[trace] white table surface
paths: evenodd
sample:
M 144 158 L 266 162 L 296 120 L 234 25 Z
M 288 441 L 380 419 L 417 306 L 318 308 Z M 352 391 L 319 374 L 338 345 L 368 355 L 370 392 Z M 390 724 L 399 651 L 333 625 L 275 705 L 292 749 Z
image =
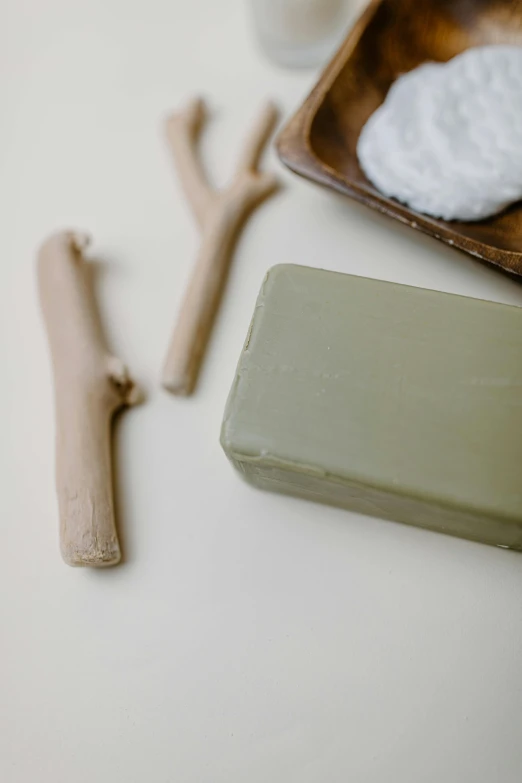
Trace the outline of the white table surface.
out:
M 209 96 L 216 111 L 204 143 L 206 158 L 219 181 L 229 172 L 242 131 L 264 96 L 272 95 L 289 114 L 313 84 L 313 72 L 283 72 L 265 62 L 254 48 L 241 0 L 2 0 L 0 7 L 0 71 L 1 335 L 2 377 L 0 632 L 0 781 L 6 783 L 519 783 L 522 778 L 522 556 L 256 491 L 238 480 L 220 450 L 218 435 L 223 408 L 261 280 L 270 264 L 291 261 L 522 305 L 521 285 L 434 241 L 285 173 L 272 153 L 269 160 L 287 183 L 285 192 L 259 209 L 243 234 L 197 396 L 183 402 L 160 391 L 158 380 L 162 359 L 198 241 L 195 226 L 181 195 L 160 128 L 165 113 L 196 91 Z M 34 250 L 46 233 L 63 225 L 89 229 L 94 238 L 93 254 L 104 261 L 98 280 L 100 306 L 112 346 L 148 391 L 148 403 L 123 415 L 116 428 L 116 492 L 125 563 L 107 571 L 71 570 L 58 555 L 56 499 L 54 494 L 52 394 L 48 355 L 35 295 Z

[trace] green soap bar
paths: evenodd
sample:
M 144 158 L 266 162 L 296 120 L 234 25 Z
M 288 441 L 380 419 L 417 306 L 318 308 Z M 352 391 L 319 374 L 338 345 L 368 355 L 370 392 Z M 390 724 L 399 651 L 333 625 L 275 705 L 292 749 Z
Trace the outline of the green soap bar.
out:
M 522 309 L 416 288 L 298 266 L 284 265 L 273 268 L 265 279 L 226 408 L 221 442 L 228 457 L 248 481 L 258 486 L 495 545 L 522 550 Z

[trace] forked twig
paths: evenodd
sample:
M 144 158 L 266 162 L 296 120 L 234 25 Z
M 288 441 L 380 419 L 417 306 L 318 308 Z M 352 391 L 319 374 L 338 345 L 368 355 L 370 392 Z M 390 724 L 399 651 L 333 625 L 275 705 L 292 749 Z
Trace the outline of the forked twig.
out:
M 202 234 L 200 252 L 182 306 L 165 362 L 162 381 L 165 388 L 177 395 L 190 395 L 194 389 L 205 349 L 220 301 L 232 255 L 235 240 L 243 223 L 250 212 L 277 189 L 278 184 L 275 175 L 258 171 L 259 159 L 277 121 L 277 110 L 271 102 L 265 105 L 248 135 L 232 183 L 223 190 L 217 190 L 210 185 L 202 169 L 197 150 L 197 140 L 205 115 L 205 103 L 200 99 L 195 99 L 188 104 L 185 109 L 172 115 L 167 122 L 167 136 L 186 197 L 190 203 Z

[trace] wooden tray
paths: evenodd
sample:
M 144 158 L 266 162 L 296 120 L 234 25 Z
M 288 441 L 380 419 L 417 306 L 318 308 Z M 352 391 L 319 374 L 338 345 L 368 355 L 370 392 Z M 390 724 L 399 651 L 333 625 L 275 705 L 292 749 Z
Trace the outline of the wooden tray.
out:
M 360 131 L 371 114 L 382 103 L 391 84 L 400 75 L 427 61 L 446 61 L 467 48 L 492 43 L 522 44 L 522 0 L 372 0 L 304 104 L 280 134 L 276 144 L 280 158 L 294 172 L 347 195 L 462 250 L 517 275 L 522 275 L 522 202 L 518 202 L 499 215 L 477 223 L 451 222 L 430 218 L 384 196 L 368 181 L 357 163 L 356 144 Z

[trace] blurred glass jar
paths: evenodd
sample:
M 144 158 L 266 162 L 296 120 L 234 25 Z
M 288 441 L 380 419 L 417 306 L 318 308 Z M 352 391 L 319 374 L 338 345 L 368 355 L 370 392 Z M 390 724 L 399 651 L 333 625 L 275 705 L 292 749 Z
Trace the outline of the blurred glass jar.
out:
M 348 19 L 346 0 L 250 0 L 257 36 L 262 49 L 272 60 L 281 65 L 291 67 L 308 67 L 323 64 L 342 39 Z

